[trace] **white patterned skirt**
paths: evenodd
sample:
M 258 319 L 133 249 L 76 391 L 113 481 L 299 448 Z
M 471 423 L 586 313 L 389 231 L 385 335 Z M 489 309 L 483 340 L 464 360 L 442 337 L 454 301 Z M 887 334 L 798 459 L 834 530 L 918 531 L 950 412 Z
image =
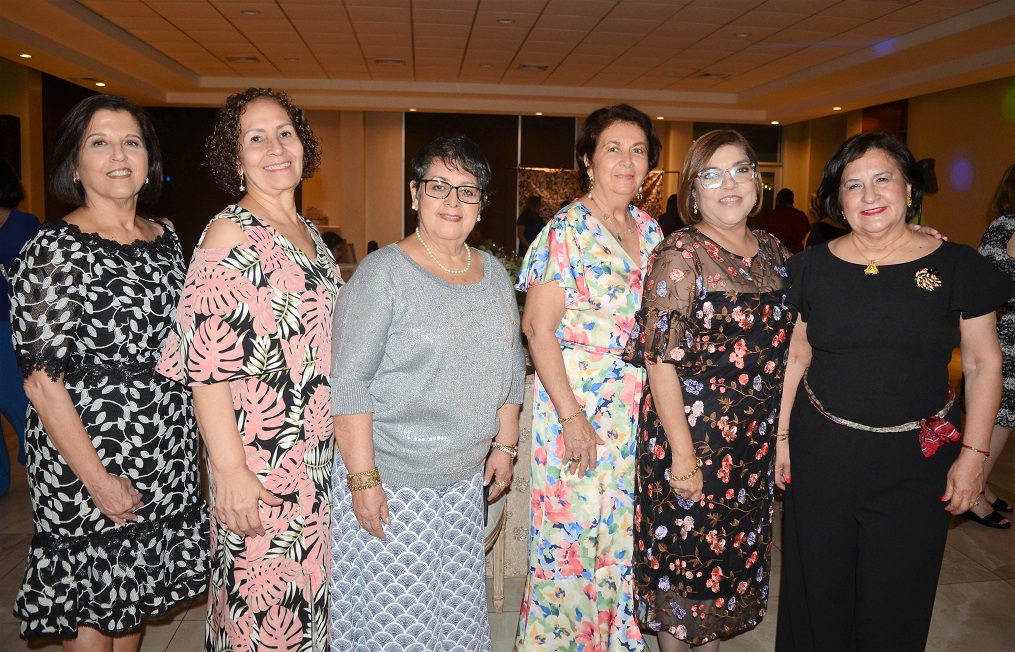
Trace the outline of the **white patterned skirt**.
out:
M 355 652 L 396 650 L 410 652 L 489 652 L 491 645 L 486 599 L 482 476 L 478 474 L 469 480 L 438 488 L 413 488 L 384 485 L 392 524 L 385 527 L 386 541 L 373 537 L 360 527 L 352 510 L 344 463 L 337 459 L 333 479 L 334 506 L 332 531 L 331 620 L 331 646 L 333 652 Z

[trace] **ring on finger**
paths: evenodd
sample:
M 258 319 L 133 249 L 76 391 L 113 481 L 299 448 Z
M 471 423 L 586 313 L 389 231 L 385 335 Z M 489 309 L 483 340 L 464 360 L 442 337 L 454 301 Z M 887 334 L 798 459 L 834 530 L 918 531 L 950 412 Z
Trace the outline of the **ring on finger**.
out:
M 512 482 L 506 481 L 498 481 L 495 483 L 498 487 L 502 488 L 506 488 L 510 486 Z
M 580 456 L 571 456 L 570 461 L 570 462 L 575 463 L 580 463 L 582 459 Z

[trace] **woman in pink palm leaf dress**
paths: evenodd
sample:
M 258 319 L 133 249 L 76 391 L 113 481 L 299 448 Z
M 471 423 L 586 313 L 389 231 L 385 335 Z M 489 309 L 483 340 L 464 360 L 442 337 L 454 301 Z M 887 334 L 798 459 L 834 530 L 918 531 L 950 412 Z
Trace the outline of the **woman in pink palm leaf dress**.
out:
M 206 649 L 241 652 L 249 650 L 325 651 L 328 644 L 327 566 L 330 552 L 330 479 L 334 454 L 329 381 L 333 305 L 341 283 L 335 260 L 315 229 L 296 213 L 294 191 L 299 182 L 313 173 L 319 162 L 319 146 L 302 115 L 285 94 L 264 89 L 251 89 L 229 97 L 208 142 L 208 157 L 219 186 L 246 194 L 211 220 L 200 241 L 189 269 L 173 332 L 167 343 L 159 371 L 192 387 L 198 421 L 208 453 L 212 496 L 212 569 Z

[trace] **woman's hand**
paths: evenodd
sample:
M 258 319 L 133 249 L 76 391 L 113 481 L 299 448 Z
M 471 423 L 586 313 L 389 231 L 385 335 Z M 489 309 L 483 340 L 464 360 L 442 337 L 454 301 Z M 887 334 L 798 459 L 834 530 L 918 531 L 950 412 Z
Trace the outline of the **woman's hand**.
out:
M 134 521 L 137 517 L 134 512 L 143 505 L 141 493 L 135 488 L 130 480 L 124 477 L 107 474 L 99 482 L 87 487 L 89 494 L 99 511 L 119 525 L 123 525 L 128 521 Z
M 913 231 L 936 238 L 937 240 L 948 241 L 948 238 L 942 234 L 936 229 L 930 226 L 914 224 L 910 224 L 909 226 Z
M 580 414 L 563 423 L 562 439 L 564 446 L 564 450 L 562 458 L 563 465 L 569 468 L 570 472 L 580 477 L 584 476 L 589 469 L 595 469 L 598 455 L 597 446 L 606 444 L 604 440 L 598 435 L 584 414 Z
M 947 476 L 945 492 L 941 499 L 943 503 L 947 501 L 946 511 L 954 515 L 959 515 L 971 509 L 974 503 L 978 498 L 983 486 L 984 457 L 980 454 L 964 449 L 950 468 Z
M 774 480 L 777 487 L 784 491 L 791 482 L 790 459 L 789 438 L 776 441 L 775 462 L 774 472 L 775 476 Z
M 361 527 L 374 537 L 385 541 L 386 537 L 382 526 L 391 524 L 390 515 L 386 495 L 381 484 L 364 489 L 352 491 L 352 508 L 357 520 Z
M 689 460 L 682 456 L 674 456 L 671 466 L 669 483 L 671 488 L 682 498 L 697 502 L 701 499 L 703 486 L 703 474 L 700 468 L 695 470 L 697 459 L 692 456 Z M 690 477 L 684 480 L 677 480 L 678 477 L 685 476 L 693 470 L 696 471 Z
M 493 482 L 487 499 L 490 503 L 494 502 L 510 487 L 513 476 L 513 469 L 514 459 L 506 453 L 497 449 L 492 449 L 488 455 L 484 477 L 484 486 L 489 486 Z
M 280 506 L 283 500 L 266 490 L 258 477 L 245 466 L 229 472 L 213 471 L 213 476 L 216 489 L 215 496 L 215 508 L 219 521 L 229 530 L 245 536 L 262 536 L 265 532 L 260 518 L 259 501 L 272 506 Z

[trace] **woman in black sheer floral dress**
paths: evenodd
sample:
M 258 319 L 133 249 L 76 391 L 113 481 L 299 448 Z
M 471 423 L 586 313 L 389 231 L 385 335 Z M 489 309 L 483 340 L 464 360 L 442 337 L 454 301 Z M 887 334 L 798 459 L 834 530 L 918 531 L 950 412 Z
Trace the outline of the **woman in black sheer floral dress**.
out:
M 157 198 L 163 169 L 155 134 L 147 117 L 125 98 L 99 95 L 82 100 L 65 118 L 55 139 L 53 194 L 79 207 L 62 220 L 45 223 L 20 253 L 10 276 L 14 341 L 30 404 L 26 432 L 28 475 L 35 529 L 24 580 L 14 605 L 23 638 L 60 637 L 66 650 L 137 650 L 144 620 L 158 616 L 206 591 L 208 524 L 197 471 L 197 432 L 186 388 L 153 373 L 183 282 L 185 268 L 178 239 L 167 223 L 137 215 L 138 196 L 150 201 Z
M 658 632 L 662 652 L 696 646 L 715 651 L 720 641 L 758 624 L 767 610 L 773 506 L 773 466 L 776 412 L 792 317 L 783 305 L 786 250 L 773 235 L 747 227 L 747 217 L 757 212 L 760 189 L 754 152 L 743 136 L 733 130 L 717 130 L 698 138 L 686 156 L 679 196 L 683 217 L 690 226 L 669 235 L 656 249 L 650 260 L 643 305 L 626 358 L 645 361 L 650 385 L 644 399 L 639 433 L 635 531 L 635 580 L 638 621 L 643 630 Z

